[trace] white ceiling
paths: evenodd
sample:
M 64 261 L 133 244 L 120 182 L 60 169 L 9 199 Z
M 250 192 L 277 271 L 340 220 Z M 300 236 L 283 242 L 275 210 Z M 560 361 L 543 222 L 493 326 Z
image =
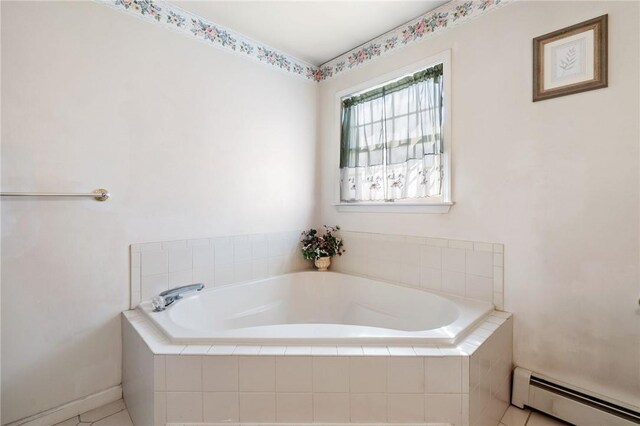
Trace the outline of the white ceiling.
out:
M 448 0 L 378 1 L 325 1 L 309 0 L 287 1 L 173 1 L 172 3 L 190 12 L 313 64 L 320 65 L 386 32 L 446 3 Z

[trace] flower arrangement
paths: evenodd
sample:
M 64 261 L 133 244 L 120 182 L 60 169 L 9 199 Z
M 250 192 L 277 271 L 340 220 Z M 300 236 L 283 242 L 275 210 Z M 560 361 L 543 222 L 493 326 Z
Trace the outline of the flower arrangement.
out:
M 324 225 L 325 230 L 324 235 L 319 235 L 318 231 L 312 228 L 303 232 L 301 237 L 303 257 L 308 260 L 315 260 L 326 257 L 341 256 L 344 252 L 342 239 L 333 234 L 340 229 L 339 226 L 332 227 Z

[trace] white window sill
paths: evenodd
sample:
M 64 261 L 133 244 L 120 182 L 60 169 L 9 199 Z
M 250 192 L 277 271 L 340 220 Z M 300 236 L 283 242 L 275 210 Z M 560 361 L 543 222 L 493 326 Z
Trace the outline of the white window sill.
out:
M 339 212 L 375 213 L 419 213 L 442 214 L 448 213 L 451 207 L 455 203 L 451 202 L 414 203 L 400 202 L 377 202 L 371 203 L 361 202 L 359 203 L 336 203 L 334 205 Z

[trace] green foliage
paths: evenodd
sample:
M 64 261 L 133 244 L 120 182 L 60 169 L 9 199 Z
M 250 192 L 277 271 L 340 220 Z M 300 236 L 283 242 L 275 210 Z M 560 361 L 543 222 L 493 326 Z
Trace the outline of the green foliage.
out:
M 325 230 L 324 235 L 320 236 L 317 230 L 312 228 L 302 233 L 301 241 L 302 243 L 302 253 L 304 258 L 308 260 L 315 260 L 322 257 L 326 257 L 341 256 L 344 252 L 342 239 L 333 234 L 340 229 L 339 226 L 332 227 L 324 225 Z

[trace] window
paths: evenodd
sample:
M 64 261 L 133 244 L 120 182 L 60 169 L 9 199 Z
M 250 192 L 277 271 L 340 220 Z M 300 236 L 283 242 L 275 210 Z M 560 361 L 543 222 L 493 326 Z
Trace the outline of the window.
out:
M 341 105 L 340 154 L 340 204 L 377 205 L 389 203 L 450 205 L 448 146 L 446 140 L 445 121 L 447 117 L 445 106 L 445 67 L 444 60 L 410 73 L 405 72 L 396 78 L 340 98 Z

